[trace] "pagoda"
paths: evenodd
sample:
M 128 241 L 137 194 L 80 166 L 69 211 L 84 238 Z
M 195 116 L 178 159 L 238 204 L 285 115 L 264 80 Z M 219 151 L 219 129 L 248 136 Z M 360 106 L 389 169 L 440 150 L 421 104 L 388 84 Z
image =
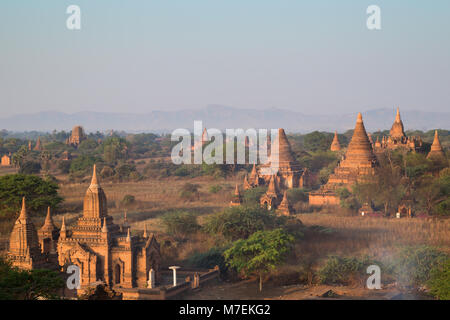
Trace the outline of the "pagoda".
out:
M 334 137 L 331 145 L 330 148 L 331 151 L 340 151 L 341 149 L 341 148 L 338 138 L 337 131 L 335 131 Z
M 12 263 L 12 265 L 20 268 L 29 270 L 33 269 L 46 267 L 46 260 L 44 255 L 42 254 L 38 236 L 36 229 L 27 212 L 25 197 L 22 198 L 22 206 L 20 214 L 14 225 L 13 229 L 10 236 L 9 247 L 7 255 L 8 260 Z
M 375 168 L 378 163 L 366 131 L 364 125 L 361 113 L 358 113 L 357 119 L 353 135 L 346 152 L 329 178 L 327 184 L 317 191 L 309 192 L 309 201 L 311 205 L 338 205 L 340 201 L 338 196 L 335 192 L 337 188 L 344 187 L 349 188 L 355 183 L 367 177 L 375 174 Z
M 427 156 L 428 159 L 439 160 L 446 160 L 446 157 L 440 142 L 437 129 L 435 131 L 434 138 L 430 151 Z

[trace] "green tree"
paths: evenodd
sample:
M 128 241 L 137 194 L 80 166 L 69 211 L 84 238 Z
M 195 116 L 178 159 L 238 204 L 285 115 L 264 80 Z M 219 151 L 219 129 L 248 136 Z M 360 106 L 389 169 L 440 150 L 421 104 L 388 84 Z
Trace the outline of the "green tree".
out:
M 271 212 L 266 209 L 259 206 L 260 205 L 248 206 L 243 205 L 241 206 L 236 206 L 227 208 L 215 215 L 210 217 L 205 226 L 205 230 L 211 234 L 218 234 L 229 240 L 245 239 L 255 232 L 275 228 L 279 222 L 276 216 Z
M 21 165 L 19 171 L 19 173 L 24 174 L 30 174 L 28 175 L 35 174 L 39 174 L 41 170 L 41 165 L 39 162 L 31 161 L 24 161 Z
M 105 161 L 112 164 L 117 162 L 119 160 L 125 160 L 128 155 L 128 144 L 125 139 L 118 137 L 110 137 L 105 140 L 101 146 L 103 149 L 103 156 Z
M 35 300 L 39 298 L 54 299 L 58 298 L 57 292 L 64 287 L 65 283 L 61 276 L 56 272 L 44 269 L 30 270 L 23 270 L 11 266 L 11 264 L 0 257 L 0 300 Z
M 259 278 L 259 291 L 262 291 L 263 281 L 264 276 L 271 272 L 285 261 L 287 254 L 291 251 L 294 241 L 294 237 L 281 229 L 275 229 L 271 231 L 259 231 L 254 233 L 247 239 L 242 239 L 234 242 L 232 246 L 223 253 L 228 266 L 247 276 L 256 274 Z
M 163 224 L 167 233 L 177 237 L 185 237 L 196 232 L 201 229 L 197 222 L 197 216 L 191 212 L 187 212 L 177 211 L 178 212 L 169 213 L 163 216 L 162 219 Z
M 0 176 L 0 216 L 7 217 L 11 217 L 19 212 L 22 198 L 25 196 L 27 201 L 27 209 L 34 213 L 44 214 L 45 210 L 48 206 L 55 208 L 63 200 L 58 194 L 58 185 L 54 182 L 49 180 L 45 180 L 37 176 L 20 174 Z
M 441 300 L 450 300 L 450 258 L 447 258 L 442 264 L 434 266 L 431 272 L 430 281 L 429 279 L 428 285 L 430 288 L 430 292 L 437 298 Z
M 88 172 L 91 171 L 94 164 L 99 162 L 99 158 L 89 155 L 82 155 L 72 160 L 70 166 L 70 173 L 74 174 L 83 174 Z

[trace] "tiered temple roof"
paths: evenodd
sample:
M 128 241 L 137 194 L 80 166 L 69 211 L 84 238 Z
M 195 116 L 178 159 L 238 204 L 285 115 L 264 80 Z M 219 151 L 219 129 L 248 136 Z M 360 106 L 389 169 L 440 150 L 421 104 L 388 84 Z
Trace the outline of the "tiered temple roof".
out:
M 26 269 L 31 269 L 45 265 L 45 257 L 42 255 L 38 235 L 36 229 L 27 212 L 25 198 L 23 196 L 22 203 L 21 213 L 16 221 L 10 236 L 8 255 L 9 260 L 16 266 Z
M 276 174 L 278 179 L 280 180 L 280 187 L 285 188 L 289 188 L 298 187 L 299 180 L 303 171 L 300 165 L 295 158 L 291 150 L 290 144 L 286 136 L 284 129 L 280 128 L 278 131 L 277 139 L 271 143 L 271 153 L 269 157 L 269 163 L 267 164 L 261 165 L 261 168 L 266 168 L 273 167 L 271 168 L 279 171 L 275 172 L 271 174 Z M 267 184 L 271 178 L 271 175 L 266 174 L 263 178 Z
M 288 216 L 293 214 L 294 212 L 294 210 L 288 200 L 287 191 L 285 191 L 281 202 L 277 209 L 277 213 L 280 215 L 284 215 Z

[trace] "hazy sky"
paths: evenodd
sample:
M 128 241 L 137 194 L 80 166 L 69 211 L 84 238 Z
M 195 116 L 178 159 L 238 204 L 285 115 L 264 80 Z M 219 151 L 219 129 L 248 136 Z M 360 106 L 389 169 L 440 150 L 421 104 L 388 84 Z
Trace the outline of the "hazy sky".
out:
M 133 112 L 204 107 L 210 103 L 249 108 L 283 108 L 314 114 L 363 111 L 374 108 L 393 108 L 450 111 L 450 1 L 378 0 L 329 0 L 302 1 L 298 0 L 91 0 L 41 0 L 37 1 L 0 0 L 0 116 L 49 110 L 72 112 L 88 110 L 119 112 Z M 81 6 L 81 31 L 71 31 L 66 28 L 66 9 L 71 3 Z M 366 8 L 372 4 L 381 6 L 381 31 L 369 31 L 366 26 Z

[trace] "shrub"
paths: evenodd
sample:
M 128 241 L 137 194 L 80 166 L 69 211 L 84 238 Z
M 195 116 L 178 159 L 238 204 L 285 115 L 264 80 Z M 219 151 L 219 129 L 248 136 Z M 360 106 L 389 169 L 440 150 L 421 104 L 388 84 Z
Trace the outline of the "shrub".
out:
M 219 234 L 229 240 L 245 239 L 255 232 L 264 230 L 268 230 L 276 227 L 278 221 L 276 216 L 271 212 L 266 209 L 259 206 L 244 206 L 238 206 L 226 208 L 224 211 L 209 218 L 205 226 L 205 230 L 211 234 Z
M 127 206 L 131 205 L 135 203 L 135 197 L 132 195 L 127 194 L 127 195 L 124 196 L 121 202 L 121 203 L 123 206 Z
M 249 205 L 259 205 L 259 201 L 262 195 L 266 192 L 267 188 L 268 187 L 255 187 L 257 188 L 252 188 L 244 191 L 243 196 L 243 203 Z
M 214 194 L 217 193 L 222 190 L 222 186 L 218 185 L 214 185 L 209 188 L 209 192 Z
M 226 273 L 227 267 L 223 255 L 224 249 L 216 247 L 214 247 L 203 253 L 196 252 L 187 259 L 187 265 L 198 268 L 214 268 L 216 265 L 219 266 L 221 273 Z
M 197 222 L 197 217 L 193 213 L 187 212 L 172 212 L 174 213 L 169 213 L 163 216 L 162 219 L 163 224 L 167 233 L 174 236 L 179 237 L 185 237 L 191 234 L 193 234 L 200 230 L 200 227 Z
M 29 212 L 36 213 L 45 214 L 47 207 L 56 208 L 62 200 L 62 198 L 58 196 L 58 184 L 50 180 L 45 180 L 37 176 L 32 175 L 14 174 L 0 177 L 0 216 L 14 216 L 20 209 L 22 197 L 26 196 L 26 204 Z
M 291 188 L 293 189 L 288 189 L 287 193 L 288 195 L 288 199 L 291 204 L 294 205 L 299 202 L 307 202 L 308 200 L 308 195 L 303 189 L 297 188 Z
M 174 171 L 174 175 L 177 176 L 178 176 L 182 177 L 187 176 L 189 175 L 189 171 L 187 167 L 185 166 L 181 166 L 179 167 Z
M 434 267 L 431 271 L 430 279 L 428 283 L 432 295 L 441 300 L 450 300 L 450 258 L 447 257 L 443 263 Z
M 405 286 L 422 285 L 429 281 L 431 272 L 434 266 L 443 265 L 443 263 L 447 257 L 446 254 L 434 248 L 426 246 L 415 247 L 415 246 L 403 248 L 397 255 L 393 265 L 394 271 L 399 283 Z
M 63 161 L 59 161 L 58 166 L 58 168 L 62 174 L 68 174 L 70 169 L 71 163 L 72 162 L 65 160 L 61 160 Z
M 180 198 L 187 200 L 192 201 L 199 198 L 198 185 L 196 184 L 187 183 L 183 185 L 180 190 Z
M 320 283 L 334 285 L 339 284 L 348 285 L 348 284 L 361 281 L 362 277 L 367 277 L 366 268 L 370 265 L 375 264 L 383 268 L 382 264 L 380 262 L 372 261 L 367 257 L 363 257 L 361 260 L 355 257 L 350 257 L 330 256 L 323 267 L 318 271 L 319 279 Z

